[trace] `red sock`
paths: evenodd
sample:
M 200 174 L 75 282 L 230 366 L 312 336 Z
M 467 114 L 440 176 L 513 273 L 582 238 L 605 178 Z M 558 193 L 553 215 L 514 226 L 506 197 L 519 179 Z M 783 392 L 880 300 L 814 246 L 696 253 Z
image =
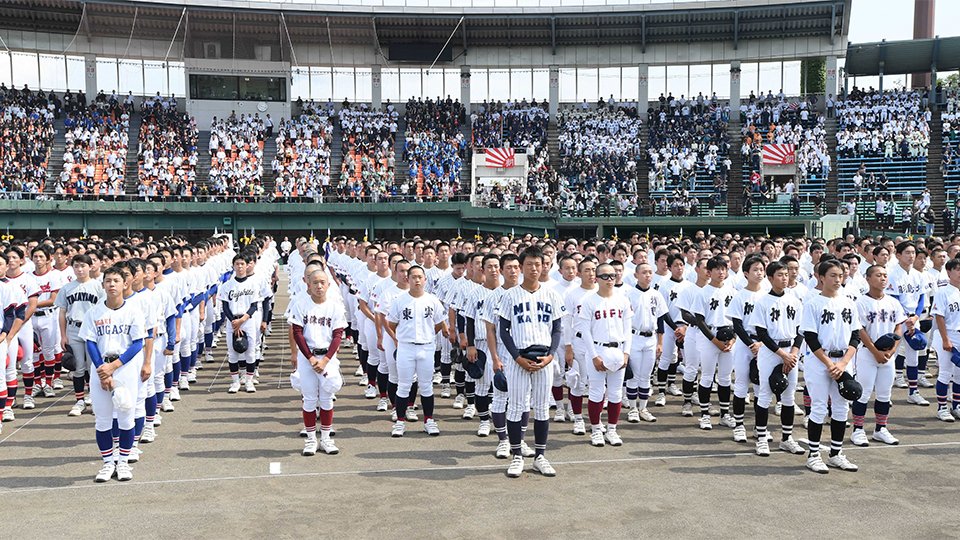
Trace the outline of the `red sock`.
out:
M 54 380 L 59 380 L 61 377 L 62 363 L 62 359 L 63 353 L 57 353 L 55 356 L 55 363 Z
M 563 397 L 563 386 L 553 386 L 552 389 L 552 395 L 558 406 L 561 404 Z
M 32 396 L 33 389 L 34 383 L 34 376 L 31 372 L 30 374 L 24 373 L 23 377 L 24 393 L 25 396 Z
M 576 415 L 581 415 L 583 407 L 583 397 L 570 394 L 569 399 L 571 404 L 571 408 L 575 416 Z
M 320 409 L 317 416 L 319 417 L 320 425 L 322 431 L 327 431 L 331 428 L 333 420 L 333 409 L 326 410 Z
M 308 432 L 313 432 L 316 430 L 316 426 L 317 416 L 316 411 L 309 411 L 303 410 L 302 414 L 304 426 Z
M 600 425 L 600 419 L 603 408 L 603 403 L 590 400 L 588 402 L 588 414 L 591 425 Z
M 615 425 L 618 423 L 619 416 L 622 408 L 622 402 L 613 403 L 609 401 L 607 410 L 608 414 L 608 424 Z

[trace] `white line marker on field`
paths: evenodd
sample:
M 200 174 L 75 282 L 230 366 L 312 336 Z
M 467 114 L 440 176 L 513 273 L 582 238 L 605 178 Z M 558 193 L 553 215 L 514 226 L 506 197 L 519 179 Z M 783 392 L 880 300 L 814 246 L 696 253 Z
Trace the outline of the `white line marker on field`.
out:
M 281 468 L 281 463 L 279 462 L 270 462 L 269 467 L 269 474 L 274 475 L 279 475 L 282 473 Z

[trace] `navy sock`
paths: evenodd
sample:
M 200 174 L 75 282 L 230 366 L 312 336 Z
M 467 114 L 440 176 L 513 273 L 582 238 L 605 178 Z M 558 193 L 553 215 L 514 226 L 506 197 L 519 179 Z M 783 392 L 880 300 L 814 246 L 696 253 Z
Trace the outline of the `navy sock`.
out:
M 786 441 L 791 436 L 794 423 L 795 413 L 795 405 L 781 405 L 781 425 L 782 433 L 781 431 L 782 441 Z
M 506 427 L 507 423 L 506 418 L 506 413 L 502 412 L 492 412 L 491 415 L 493 424 L 499 440 L 502 441 L 507 439 L 507 434 Z
M 377 372 L 376 377 L 376 385 L 381 395 L 385 393 L 389 394 L 389 389 L 390 387 L 388 374 L 382 373 Z
M 534 428 L 535 446 L 534 446 L 536 457 L 544 454 L 548 437 L 549 427 L 549 421 L 545 420 L 534 420 Z
M 397 419 L 401 421 L 405 421 L 405 416 L 408 406 L 409 397 L 402 397 L 397 395 L 395 399 L 397 414 Z
M 145 423 L 145 417 L 136 417 L 134 425 L 134 432 L 135 438 L 138 438 L 142 433 Z
M 388 382 L 387 384 L 388 392 L 388 398 L 391 404 L 396 404 L 398 396 L 397 394 L 398 384 Z M 409 396 L 406 398 L 408 403 L 411 401 Z
M 424 419 L 432 418 L 434 413 L 434 407 L 435 399 L 433 395 L 429 396 L 421 396 L 421 402 L 423 410 Z
M 113 438 L 110 430 L 101 431 L 97 430 L 96 433 L 96 442 L 102 458 L 112 456 L 113 452 Z
M 516 456 L 521 455 L 520 448 L 522 437 L 522 432 L 521 423 L 518 421 L 511 421 L 507 420 L 507 432 L 511 448 L 511 453 Z
M 475 404 L 475 397 L 476 383 L 473 381 L 464 381 L 464 387 L 467 404 Z
M 150 419 L 156 415 L 157 405 L 157 399 L 156 394 L 152 396 L 148 396 L 145 400 L 145 416 Z M 148 381 L 148 384 L 152 382 L 153 381 Z

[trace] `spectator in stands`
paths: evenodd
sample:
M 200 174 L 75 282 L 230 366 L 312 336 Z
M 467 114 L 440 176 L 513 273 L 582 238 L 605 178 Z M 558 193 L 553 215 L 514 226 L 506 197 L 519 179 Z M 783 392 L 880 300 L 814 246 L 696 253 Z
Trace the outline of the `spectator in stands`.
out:
M 604 194 L 615 199 L 618 194 L 636 194 L 637 161 L 643 156 L 640 144 L 642 123 L 639 118 L 629 115 L 626 110 L 607 107 L 593 111 L 566 110 L 562 112 L 559 123 L 560 132 L 558 143 L 561 160 L 558 173 L 570 190 Z
M 196 119 L 178 111 L 175 97 L 163 98 L 159 93 L 142 101 L 140 111 L 142 124 L 139 135 L 138 198 L 147 201 L 157 198 L 164 200 L 178 199 L 186 193 L 196 194 L 198 155 L 197 149 L 199 136 Z
M 124 183 L 129 136 L 129 111 L 124 103 L 119 101 L 115 92 L 108 98 L 101 91 L 96 100 L 85 109 L 75 110 L 66 116 L 64 122 L 65 137 L 64 170 L 71 174 L 63 190 L 68 197 L 108 197 L 115 198 L 124 194 Z
M 302 108 L 302 113 L 298 118 L 287 121 L 281 119 L 278 134 L 276 138 L 277 154 L 273 162 L 273 170 L 275 177 L 275 198 L 286 201 L 304 199 L 319 201 L 324 193 L 332 193 L 330 182 L 330 156 L 332 137 L 332 122 L 325 109 L 308 105 Z
M 26 84 L 22 89 L 8 88 L 3 83 L 0 87 L 0 164 L 0 193 L 5 197 L 19 198 L 23 195 L 33 198 L 43 192 L 47 174 L 47 163 L 53 144 L 54 129 L 53 124 L 54 118 L 59 115 L 58 102 L 51 100 L 42 91 L 32 92 Z
M 656 187 L 672 188 L 682 183 L 692 192 L 697 190 L 697 176 L 700 171 L 705 182 L 719 175 L 724 183 L 728 180 L 730 160 L 726 157 L 729 151 L 729 142 L 726 130 L 726 116 L 729 112 L 729 107 L 712 100 L 705 100 L 702 106 L 699 101 L 686 101 L 683 96 L 678 100 L 671 96 L 661 99 L 659 110 L 653 109 L 648 110 L 650 124 L 647 134 L 647 155 L 650 169 L 655 171 L 658 179 Z M 717 185 L 715 181 L 704 185 Z
M 265 195 L 262 182 L 263 166 L 263 148 L 266 129 L 258 113 L 237 115 L 234 110 L 226 119 L 212 118 L 210 141 L 208 146 L 211 158 L 209 190 L 216 200 L 259 200 Z M 188 197 L 192 196 L 188 186 L 184 186 L 187 190 L 183 195 Z
M 434 200 L 448 198 L 459 191 L 460 176 L 467 149 L 466 141 L 461 128 L 462 122 L 465 118 L 465 110 L 458 100 L 453 100 L 448 96 L 446 100 L 408 100 L 405 112 L 406 131 L 402 159 L 408 163 L 408 180 L 414 187 L 418 199 Z
M 399 114 L 394 110 L 374 110 L 365 104 L 353 104 L 345 101 L 339 113 L 342 135 L 342 163 L 339 183 L 336 189 L 337 200 L 353 202 L 368 197 L 375 202 L 384 199 L 410 195 L 410 183 L 406 180 L 398 185 L 395 174 L 396 164 L 395 143 Z
M 836 106 L 839 121 L 837 152 L 842 157 L 883 156 L 887 161 L 895 158 L 921 160 L 926 158 L 929 141 L 929 122 L 931 115 L 930 109 L 924 109 L 922 92 L 908 89 L 879 92 L 872 89 L 863 92 L 855 86 L 846 100 L 838 102 Z

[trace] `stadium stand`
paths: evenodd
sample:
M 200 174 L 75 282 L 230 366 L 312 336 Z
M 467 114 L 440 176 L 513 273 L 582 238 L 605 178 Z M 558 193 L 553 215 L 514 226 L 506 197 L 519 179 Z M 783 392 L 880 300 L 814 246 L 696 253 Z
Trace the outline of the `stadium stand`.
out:
M 114 198 L 124 195 L 125 166 L 129 141 L 130 107 L 128 102 L 120 102 L 115 92 L 108 99 L 102 91 L 87 108 L 76 110 L 67 114 L 64 121 L 65 145 L 63 156 L 64 166 L 57 189 L 57 194 L 71 198 L 77 197 Z
M 395 143 L 398 126 L 399 113 L 391 107 L 385 110 L 373 110 L 366 104 L 355 104 L 345 103 L 339 113 L 340 128 L 342 133 L 342 161 L 340 179 L 335 191 L 337 199 L 342 202 L 355 202 L 367 197 L 374 202 L 411 194 L 411 186 L 408 180 L 398 183 L 396 177 L 396 158 Z
M 264 189 L 262 181 L 263 169 L 263 151 L 266 128 L 259 114 L 238 116 L 233 112 L 227 119 L 213 119 L 210 132 L 209 150 L 211 157 L 210 177 L 207 187 L 215 200 L 237 199 L 250 200 L 258 200 L 264 196 Z M 194 194 L 189 189 L 182 195 L 189 198 Z
M 140 199 L 149 201 L 159 197 L 163 200 L 178 200 L 190 192 L 196 192 L 198 156 L 197 150 L 199 134 L 195 119 L 177 110 L 176 100 L 171 98 L 161 98 L 159 94 L 143 101 L 140 108 L 141 122 L 139 137 L 137 194 Z
M 307 200 L 319 200 L 325 192 L 330 190 L 330 155 L 332 144 L 332 122 L 325 109 L 307 104 L 299 117 L 288 121 L 281 121 L 276 139 L 277 153 L 272 162 L 272 171 L 275 178 L 274 198 L 285 202 Z
M 43 192 L 47 177 L 47 167 L 54 137 L 54 118 L 60 115 L 59 102 L 55 99 L 50 99 L 41 91 L 34 93 L 26 86 L 21 90 L 0 85 L 0 171 L 2 175 L 0 182 L 0 195 L 11 198 L 32 197 Z
M 407 165 L 407 183 L 413 186 L 418 200 L 435 200 L 448 199 L 460 190 L 461 173 L 467 149 L 467 143 L 461 128 L 465 118 L 465 110 L 461 103 L 448 97 L 446 100 L 411 99 L 407 102 L 404 115 L 405 128 L 402 158 Z

